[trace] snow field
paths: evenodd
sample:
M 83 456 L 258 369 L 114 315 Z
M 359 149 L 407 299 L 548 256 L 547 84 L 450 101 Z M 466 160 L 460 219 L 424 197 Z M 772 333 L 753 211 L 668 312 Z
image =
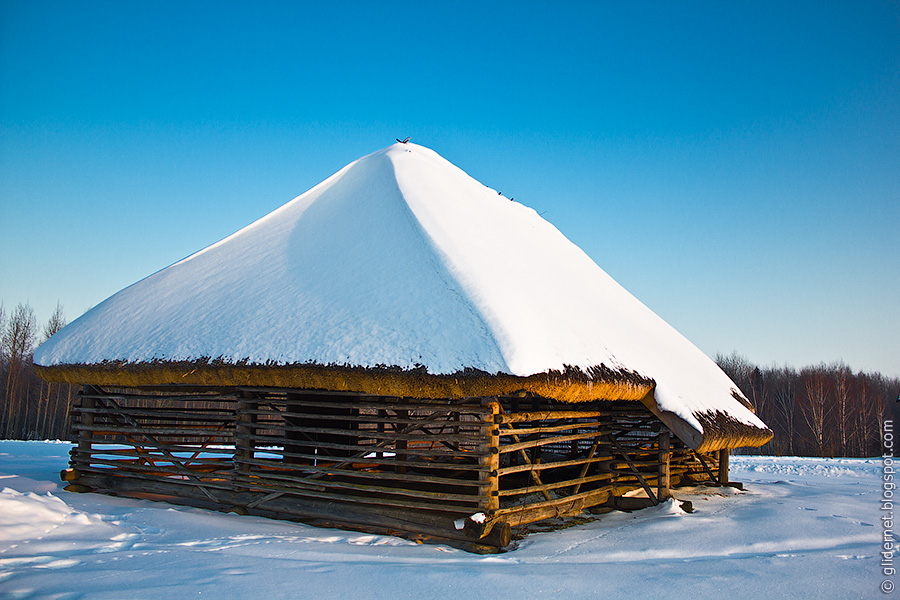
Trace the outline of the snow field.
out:
M 421 545 L 395 537 L 316 528 L 302 524 L 206 511 L 141 500 L 64 492 L 56 476 L 66 465 L 69 444 L 41 442 L 0 442 L 0 598 L 108 599 L 217 598 L 493 598 L 682 598 L 726 595 L 730 598 L 879 598 L 879 522 L 880 461 L 875 459 L 828 459 L 732 456 L 732 479 L 745 483 L 745 490 L 703 487 L 676 490 L 676 497 L 693 502 L 694 512 L 688 515 L 672 502 L 634 513 L 613 512 L 572 528 L 528 535 L 515 550 L 495 556 L 476 556 L 442 545 Z

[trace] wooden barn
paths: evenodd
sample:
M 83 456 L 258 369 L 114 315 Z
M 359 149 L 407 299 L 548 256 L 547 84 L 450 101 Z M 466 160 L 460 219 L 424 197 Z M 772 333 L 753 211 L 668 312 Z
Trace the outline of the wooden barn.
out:
M 77 440 L 65 478 L 74 490 L 130 495 L 353 528 L 449 540 L 472 549 L 503 548 L 522 525 L 584 511 L 647 506 L 668 498 L 674 486 L 701 482 L 728 484 L 728 449 L 765 444 L 772 435 L 734 384 L 710 359 L 621 287 L 578 248 L 532 210 L 485 187 L 429 149 L 412 144 L 396 144 L 355 161 L 314 188 L 233 235 L 117 293 L 59 332 L 35 351 L 34 364 L 44 379 L 83 386 L 72 412 Z

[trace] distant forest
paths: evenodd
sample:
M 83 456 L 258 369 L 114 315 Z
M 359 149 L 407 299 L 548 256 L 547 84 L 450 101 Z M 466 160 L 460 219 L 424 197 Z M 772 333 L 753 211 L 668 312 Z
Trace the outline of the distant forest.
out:
M 757 414 L 775 433 L 774 439 L 761 448 L 739 450 L 743 453 L 832 457 L 865 457 L 881 455 L 882 428 L 885 419 L 900 420 L 900 378 L 889 378 L 877 373 L 856 372 L 841 362 L 804 367 L 798 370 L 787 366 L 758 366 L 737 354 L 716 356 L 716 361 L 755 406 Z M 8 314 L 0 305 L 0 439 L 71 439 L 69 424 L 69 408 L 77 393 L 77 386 L 47 383 L 37 376 L 32 363 L 32 354 L 35 347 L 62 328 L 67 321 L 59 306 L 46 324 L 40 327 L 29 304 L 20 304 Z

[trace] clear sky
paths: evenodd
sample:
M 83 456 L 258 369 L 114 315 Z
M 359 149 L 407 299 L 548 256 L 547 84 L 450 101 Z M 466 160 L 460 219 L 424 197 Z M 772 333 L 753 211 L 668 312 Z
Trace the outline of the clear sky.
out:
M 431 148 L 485 184 L 539 211 L 631 292 L 710 355 L 735 351 L 760 364 L 806 364 L 843 360 L 853 368 L 900 377 L 900 2 L 794 2 L 55 2 L 0 0 L 0 297 L 7 312 L 27 300 L 43 324 L 60 301 L 70 321 L 120 289 L 228 235 L 306 190 L 349 162 L 404 137 Z

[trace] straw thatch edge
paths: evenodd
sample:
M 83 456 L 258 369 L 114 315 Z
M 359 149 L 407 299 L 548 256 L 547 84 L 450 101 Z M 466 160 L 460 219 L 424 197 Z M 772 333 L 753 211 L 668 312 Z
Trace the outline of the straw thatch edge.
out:
M 703 442 L 697 450 L 703 452 L 707 452 L 726 448 L 749 447 L 759 447 L 771 440 L 775 436 L 769 428 L 759 428 L 742 422 L 721 411 L 710 410 L 703 412 L 696 412 L 692 415 L 700 422 L 703 428 Z
M 655 384 L 652 380 L 630 371 L 614 370 L 602 365 L 585 370 L 567 366 L 563 371 L 553 370 L 524 377 L 501 373 L 496 374 L 470 369 L 447 375 L 428 373 L 424 367 L 409 369 L 382 366 L 367 367 L 309 364 L 271 365 L 225 363 L 218 361 L 201 361 L 183 362 L 157 361 L 146 363 L 109 362 L 86 365 L 35 366 L 39 375 L 47 381 L 80 385 L 96 385 L 134 388 L 172 385 L 226 387 L 252 386 L 313 389 L 412 398 L 459 398 L 509 395 L 524 392 L 567 403 L 587 402 L 597 400 L 639 400 L 652 391 Z
M 652 392 L 640 400 L 644 405 L 670 429 L 689 447 L 700 452 L 709 452 L 726 448 L 759 447 L 773 438 L 773 432 L 767 428 L 762 429 L 740 421 L 720 410 L 712 410 L 692 413 L 693 417 L 700 423 L 702 430 L 675 413 L 659 408 Z

